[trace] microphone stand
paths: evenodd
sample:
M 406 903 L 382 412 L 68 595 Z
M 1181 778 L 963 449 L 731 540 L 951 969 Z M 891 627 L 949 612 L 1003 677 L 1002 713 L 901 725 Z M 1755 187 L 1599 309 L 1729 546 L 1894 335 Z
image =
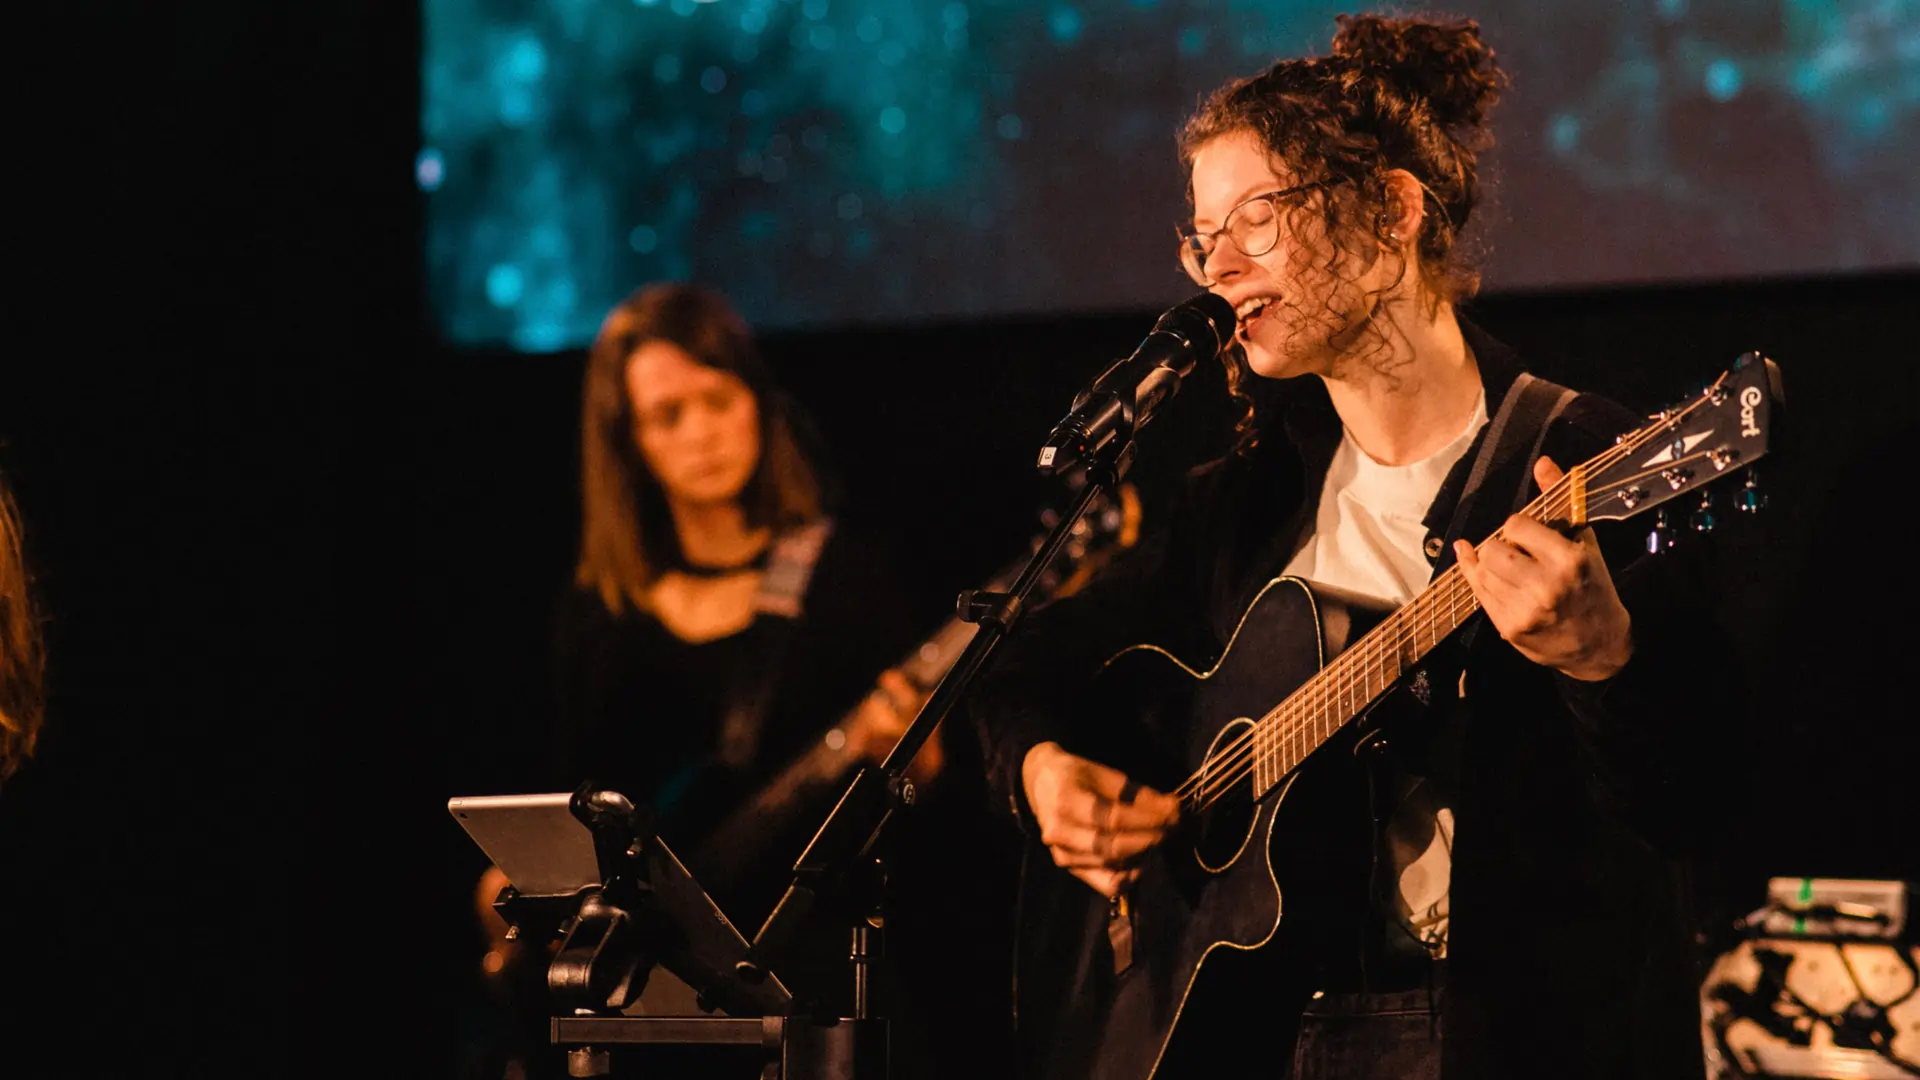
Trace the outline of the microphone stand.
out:
M 884 867 L 880 855 L 885 828 L 895 812 L 913 801 L 914 791 L 904 773 L 915 755 L 969 689 L 1002 639 L 1020 622 L 1030 593 L 1057 557 L 1092 504 L 1104 494 L 1112 494 L 1131 463 L 1134 428 L 1131 407 L 1113 436 L 1081 457 L 1086 479 L 1070 511 L 1062 516 L 1005 593 L 966 589 L 957 601 L 959 617 L 980 627 L 955 664 L 940 682 L 881 765 L 861 768 L 794 866 L 792 882 L 754 938 L 746 957 L 736 966 L 741 977 L 753 982 L 780 968 L 807 927 L 813 912 L 824 900 L 844 903 L 853 914 L 850 955 L 854 982 L 853 1024 L 873 1028 L 874 1034 L 854 1041 L 866 1049 L 849 1077 L 885 1077 L 885 1020 L 874 1016 L 867 965 L 875 947 L 871 934 L 883 926 Z M 1043 456 L 1043 469 L 1054 462 Z

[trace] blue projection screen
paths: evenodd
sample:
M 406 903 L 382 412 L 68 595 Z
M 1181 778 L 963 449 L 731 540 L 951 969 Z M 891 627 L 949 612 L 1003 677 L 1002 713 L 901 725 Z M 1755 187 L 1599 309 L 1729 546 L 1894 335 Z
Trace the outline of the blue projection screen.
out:
M 607 310 L 638 283 L 694 279 L 723 288 L 759 328 L 1156 307 L 1190 291 L 1173 254 L 1184 198 L 1173 133 L 1205 91 L 1281 56 L 1325 52 L 1340 4 L 1246 0 L 425 0 L 421 149 L 414 170 L 427 199 L 429 294 L 447 340 L 546 351 L 585 343 Z M 1517 288 L 1802 274 L 1920 264 L 1920 0 L 1489 0 L 1474 11 L 1514 83 L 1494 116 L 1491 199 L 1479 221 L 1489 288 Z

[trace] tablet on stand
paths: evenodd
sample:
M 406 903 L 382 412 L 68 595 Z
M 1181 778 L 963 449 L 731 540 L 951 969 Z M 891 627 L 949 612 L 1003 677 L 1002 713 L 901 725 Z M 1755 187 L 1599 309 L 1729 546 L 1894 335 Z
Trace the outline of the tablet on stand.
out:
M 827 1021 L 796 1016 L 792 995 L 776 976 L 750 982 L 736 973 L 750 945 L 623 795 L 584 789 L 578 792 L 450 798 L 447 810 L 510 882 L 495 903 L 517 940 L 542 943 L 562 939 L 547 976 L 556 1009 L 550 1023 L 550 1041 L 569 1050 L 570 1075 L 604 1076 L 612 1069 L 606 1047 L 640 1045 L 760 1049 L 765 1079 L 823 1080 L 884 1075 L 885 1031 L 878 1021 Z M 658 1016 L 662 1003 L 685 1003 L 690 996 L 697 1007 Z

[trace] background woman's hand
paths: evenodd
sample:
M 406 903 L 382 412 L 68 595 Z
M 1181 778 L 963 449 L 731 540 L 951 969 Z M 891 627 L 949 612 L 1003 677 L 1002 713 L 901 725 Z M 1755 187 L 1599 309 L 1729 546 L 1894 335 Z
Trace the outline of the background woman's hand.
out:
M 1617 674 L 1632 655 L 1631 618 L 1619 599 L 1590 527 L 1571 539 L 1530 518 L 1515 514 L 1477 551 L 1463 540 L 1454 545 L 1461 572 L 1499 634 L 1530 660 L 1590 682 Z M 1559 481 L 1564 472 L 1544 456 L 1535 463 L 1534 476 L 1543 491 Z
M 1066 752 L 1055 742 L 1033 746 L 1023 761 L 1022 778 L 1030 807 L 1041 830 L 1041 838 L 1056 863 L 1107 897 L 1116 896 L 1138 877 L 1137 859 L 1161 840 L 1179 818 L 1180 803 L 1175 797 L 1136 784 L 1121 772 Z
M 879 676 L 875 690 L 865 698 L 844 730 L 847 739 L 846 750 L 857 758 L 874 763 L 884 760 L 924 705 L 930 694 L 917 688 L 901 671 L 890 669 Z M 944 754 L 937 732 L 923 744 L 906 774 L 916 783 L 925 784 L 938 774 L 944 763 Z

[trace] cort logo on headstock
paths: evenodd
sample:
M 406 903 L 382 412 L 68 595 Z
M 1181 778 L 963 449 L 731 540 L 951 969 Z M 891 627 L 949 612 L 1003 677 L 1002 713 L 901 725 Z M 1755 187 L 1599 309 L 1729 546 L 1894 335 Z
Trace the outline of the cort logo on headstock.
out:
M 1755 410 L 1763 399 L 1763 392 L 1758 386 L 1750 385 L 1743 389 L 1740 395 L 1740 405 L 1741 435 L 1745 437 L 1755 437 L 1761 434 L 1756 422 Z

